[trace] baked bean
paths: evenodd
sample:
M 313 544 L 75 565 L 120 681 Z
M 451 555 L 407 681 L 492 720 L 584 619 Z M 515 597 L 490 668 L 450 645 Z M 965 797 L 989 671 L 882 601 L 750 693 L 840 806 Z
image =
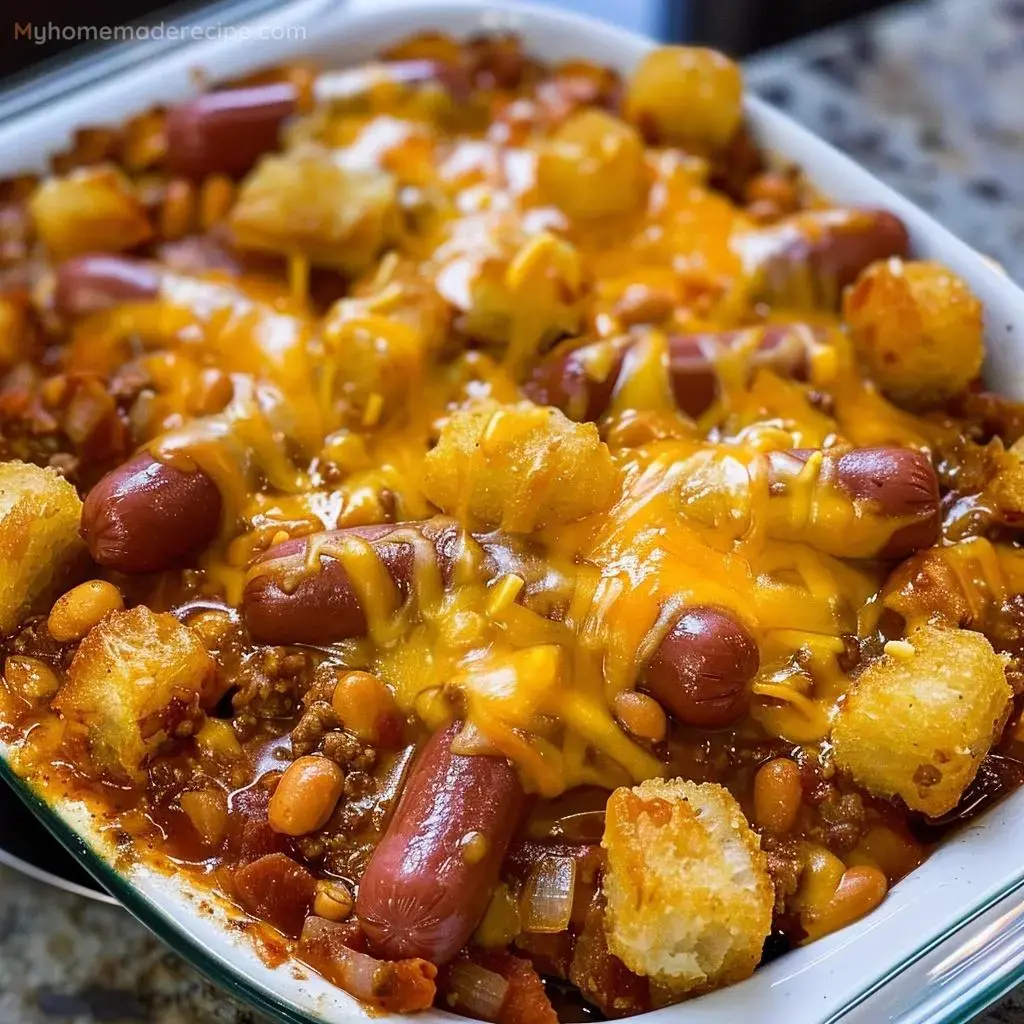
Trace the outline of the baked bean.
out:
M 38 658 L 22 655 L 10 655 L 5 660 L 3 666 L 3 675 L 4 681 L 11 692 L 31 703 L 48 700 L 55 695 L 60 688 L 60 679 L 51 667 Z
M 336 880 L 317 880 L 313 906 L 314 913 L 318 916 L 336 922 L 346 920 L 351 914 L 355 903 L 351 892 L 343 882 Z
M 55 274 L 53 304 L 57 313 L 68 318 L 80 317 L 127 302 L 153 300 L 158 294 L 160 286 L 160 270 L 153 264 L 131 257 L 98 253 L 78 256 L 60 263 Z
M 394 746 L 401 740 L 401 717 L 393 695 L 386 685 L 374 675 L 363 671 L 351 671 L 340 677 L 333 694 L 332 706 L 346 730 L 353 733 L 364 742 L 377 745 Z
M 772 453 L 768 455 L 770 492 L 776 500 L 769 502 L 768 534 L 780 539 L 804 542 L 838 557 L 898 558 L 938 542 L 940 531 L 939 481 L 927 455 L 915 450 L 895 447 L 814 452 L 806 448 Z M 808 465 L 812 459 L 819 460 L 816 467 Z
M 801 912 L 801 917 L 818 913 L 831 901 L 846 870 L 846 865 L 826 848 L 816 844 L 809 844 L 806 848 L 799 886 L 791 901 L 794 908 Z
M 333 812 L 343 792 L 345 779 L 343 772 L 336 762 L 324 757 L 308 755 L 296 759 L 284 772 L 270 800 L 268 808 L 268 821 L 273 831 L 292 836 L 302 836 L 322 828 Z
M 760 767 L 754 777 L 754 821 L 767 831 L 779 835 L 789 832 L 795 823 L 802 800 L 802 791 L 800 769 L 794 761 L 786 758 L 774 758 Z
M 674 309 L 676 302 L 675 297 L 668 291 L 649 288 L 643 285 L 634 285 L 629 287 L 615 304 L 614 313 L 623 326 L 629 327 L 641 324 L 657 324 L 667 318 Z
M 800 212 L 763 229 L 750 238 L 748 264 L 757 281 L 757 290 L 765 300 L 781 306 L 838 309 L 844 289 L 855 281 L 860 273 L 872 263 L 894 256 L 909 256 L 909 235 L 898 217 L 886 211 L 867 209 L 827 209 Z
M 872 911 L 881 903 L 888 891 L 888 882 L 885 875 L 877 868 L 867 865 L 858 865 L 845 870 L 831 898 L 823 905 L 809 907 L 801 916 L 801 921 L 809 939 L 816 939 L 847 926 Z
M 83 504 L 81 533 L 94 560 L 104 566 L 127 573 L 137 573 L 167 569 L 212 541 L 219 530 L 222 500 L 216 484 L 201 469 L 185 470 L 159 461 L 147 452 L 142 452 L 105 476 L 91 489 Z
M 506 851 L 523 809 L 524 795 L 515 770 L 505 758 L 479 755 L 469 756 L 452 753 L 451 745 L 461 726 L 457 722 L 433 734 L 413 765 L 395 816 L 365 868 L 355 906 L 374 953 L 390 960 L 418 956 L 440 965 L 452 959 L 464 945 L 483 916 Z
M 54 603 L 48 618 L 47 627 L 52 637 L 61 642 L 78 641 L 109 612 L 123 609 L 124 605 L 120 591 L 112 584 L 103 580 L 91 580 L 77 586 L 64 594 Z
M 279 130 L 283 121 L 295 111 L 298 92 L 292 83 L 278 82 L 259 86 L 211 92 L 171 109 L 167 116 L 167 165 L 172 172 L 196 180 L 218 173 L 238 178 L 250 170 L 259 157 L 277 147 Z
M 653 699 L 645 694 L 634 691 L 625 691 L 615 695 L 614 708 L 616 716 L 625 729 L 638 739 L 656 743 L 664 739 L 667 732 L 667 719 L 664 709 Z
M 696 607 L 687 610 L 664 638 L 644 670 L 643 685 L 679 722 L 705 728 L 719 728 L 731 724 L 744 714 L 749 702 L 749 683 L 759 668 L 758 646 L 744 627 L 727 612 L 708 607 Z
M 695 418 L 706 412 L 719 397 L 720 389 L 716 363 L 729 351 L 743 344 L 748 376 L 763 368 L 793 379 L 807 379 L 812 349 L 823 339 L 823 331 L 801 324 L 750 328 L 757 333 L 756 343 L 749 345 L 750 331 L 742 330 L 673 335 L 668 342 L 669 381 L 674 399 L 681 410 Z M 538 365 L 524 389 L 529 397 L 539 404 L 556 406 L 575 420 L 599 420 L 607 410 L 620 383 L 630 349 L 638 343 L 634 337 L 571 345 L 558 349 Z

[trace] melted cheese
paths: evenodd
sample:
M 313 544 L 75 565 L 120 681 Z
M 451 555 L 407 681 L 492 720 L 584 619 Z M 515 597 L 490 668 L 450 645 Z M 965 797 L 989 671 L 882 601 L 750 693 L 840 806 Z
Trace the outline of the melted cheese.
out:
M 536 140 L 505 146 L 497 133 L 446 134 L 427 112 L 381 95 L 371 109 L 322 108 L 304 131 L 337 147 L 340 161 L 396 175 L 410 216 L 393 250 L 321 321 L 304 306 L 309 266 L 296 256 L 288 289 L 251 281 L 165 279 L 160 299 L 99 314 L 78 326 L 70 363 L 113 367 L 138 350 L 160 397 L 161 419 L 140 426 L 151 450 L 163 459 L 193 461 L 213 476 L 226 499 L 223 537 L 203 558 L 207 588 L 237 603 L 246 567 L 269 543 L 326 528 L 429 517 L 434 511 L 422 494 L 423 462 L 443 417 L 454 408 L 519 399 L 519 383 L 540 349 L 564 331 L 620 338 L 615 304 L 631 288 L 669 291 L 675 310 L 665 330 L 725 329 L 755 320 L 747 263 L 753 226 L 741 211 L 704 185 L 702 163 L 666 150 L 647 153 L 648 201 L 643 210 L 579 224 L 538 200 L 535 181 Z M 404 603 L 368 543 L 357 538 L 312 547 L 305 571 L 316 571 L 322 553 L 341 560 L 356 582 L 370 630 L 354 659 L 374 669 L 392 688 L 400 707 L 436 728 L 460 701 L 468 723 L 461 743 L 508 754 L 530 787 L 548 796 L 584 782 L 610 787 L 659 774 L 661 762 L 619 726 L 610 710 L 616 693 L 638 686 L 645 662 L 685 606 L 704 603 L 728 610 L 751 631 L 762 652 L 752 715 L 768 733 L 795 743 L 819 743 L 848 681 L 840 666 L 845 637 L 872 628 L 883 570 L 870 562 L 845 563 L 799 541 L 801 530 L 896 529 L 821 484 L 814 456 L 781 498 L 770 493 L 765 452 L 795 447 L 890 444 L 929 448 L 941 429 L 897 411 L 860 378 L 841 327 L 817 313 L 796 317 L 828 331 L 812 351 L 806 384 L 744 369 L 754 335 L 719 355 L 720 398 L 696 425 L 675 408 L 667 370 L 667 332 L 649 329 L 629 348 L 605 424 L 622 482 L 620 497 L 608 511 L 535 532 L 551 570 L 538 587 L 562 613 L 549 617 L 516 600 L 525 580 L 508 572 L 492 583 L 480 574 L 480 549 L 468 542 L 446 587 L 429 544 L 408 530 L 416 555 L 411 599 Z M 200 370 L 228 374 L 234 395 L 222 410 L 197 418 L 189 404 Z M 587 373 L 600 382 L 615 365 L 612 343 L 588 355 Z M 455 351 L 448 342 L 452 322 L 483 344 Z M 972 562 L 995 590 L 1002 576 L 987 556 Z M 792 311 L 773 310 L 769 320 L 792 321 Z M 827 413 L 814 400 L 824 391 L 833 401 Z

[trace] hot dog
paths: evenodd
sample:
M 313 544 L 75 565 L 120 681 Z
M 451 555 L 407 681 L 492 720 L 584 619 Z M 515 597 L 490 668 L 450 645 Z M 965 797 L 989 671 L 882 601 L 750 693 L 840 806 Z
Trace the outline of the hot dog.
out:
M 428 554 L 436 558 L 442 584 L 448 585 L 458 553 L 472 544 L 482 578 L 491 578 L 507 571 L 519 574 L 528 581 L 518 598 L 539 613 L 557 617 L 571 595 L 572 582 L 536 565 L 534 557 L 493 535 L 475 539 L 453 521 L 439 517 L 426 522 L 351 528 L 288 541 L 269 550 L 250 572 L 243 594 L 242 613 L 250 634 L 256 642 L 280 644 L 324 644 L 364 636 L 369 628 L 358 591 L 345 566 L 329 552 L 332 542 L 355 537 L 367 542 L 403 598 L 410 596 L 415 570 L 417 536 L 429 542 Z M 646 668 L 646 688 L 681 721 L 706 727 L 726 724 L 742 714 L 747 701 L 747 684 L 759 668 L 756 643 L 743 626 L 726 612 L 698 606 L 684 614 L 663 640 Z M 318 569 L 309 569 L 307 554 L 311 543 L 323 548 Z
M 668 341 L 668 373 L 673 396 L 679 408 L 693 418 L 699 417 L 710 408 L 720 393 L 716 364 L 726 352 L 749 343 L 742 351 L 747 355 L 749 373 L 764 368 L 793 379 L 807 379 L 813 346 L 821 342 L 823 333 L 804 324 L 766 326 L 743 330 L 673 335 Z M 556 406 L 572 418 L 579 420 L 598 420 L 606 412 L 619 385 L 629 351 L 639 342 L 635 339 L 601 341 L 556 351 L 536 368 L 532 378 L 525 386 L 528 396 L 537 403 Z M 757 332 L 751 345 L 751 332 Z
M 243 594 L 243 616 L 252 638 L 261 643 L 328 643 L 365 635 L 369 627 L 359 595 L 346 566 L 331 552 L 348 539 L 357 538 L 367 542 L 404 600 L 410 595 L 417 558 L 417 538 L 428 541 L 427 553 L 435 558 L 443 583 L 447 583 L 455 560 L 464 544 L 476 545 L 471 536 L 453 521 L 439 518 L 421 523 L 359 527 L 332 531 L 287 541 L 270 549 L 250 572 Z M 308 572 L 307 555 L 311 543 L 323 548 L 317 569 Z
M 512 765 L 504 757 L 455 755 L 450 746 L 460 727 L 457 722 L 434 734 L 416 759 L 392 821 L 368 863 L 360 884 L 355 908 L 374 954 L 389 959 L 420 957 L 440 965 L 452 959 L 469 938 L 484 913 L 507 848 L 517 826 L 524 804 L 524 794 Z
M 896 256 L 909 257 L 910 243 L 906 228 L 900 219 L 887 211 L 868 209 L 826 209 L 801 212 L 747 237 L 742 242 L 747 264 L 757 283 L 756 291 L 767 301 L 783 306 L 807 306 L 831 309 L 837 308 L 843 292 L 870 263 Z
M 779 539 L 801 541 L 835 556 L 899 558 L 937 542 L 940 531 L 940 508 L 937 476 L 927 456 L 915 450 L 895 447 L 880 447 L 816 453 L 805 448 L 768 454 L 769 492 L 767 533 Z
M 167 116 L 167 162 L 171 172 L 198 180 L 217 172 L 237 177 L 250 170 L 260 156 L 276 148 L 280 124 L 296 110 L 298 95 L 295 86 L 285 81 L 252 87 L 214 91 L 171 109 Z
M 90 490 L 82 507 L 81 533 L 94 560 L 104 566 L 127 573 L 136 573 L 166 569 L 205 546 L 216 536 L 220 523 L 222 500 L 216 484 L 201 470 L 180 468 L 160 462 L 147 452 L 142 452 L 106 475 Z
M 686 724 L 706 728 L 721 728 L 741 718 L 749 703 L 749 684 L 759 669 L 759 653 L 756 643 L 747 630 L 732 615 L 718 609 L 702 606 L 686 610 L 666 636 L 644 670 L 642 685 L 678 720 Z
M 97 253 L 78 256 L 63 262 L 56 270 L 53 297 L 54 308 L 62 317 L 73 318 L 108 309 L 125 302 L 152 300 L 157 297 L 160 286 L 160 269 L 152 263 L 124 256 Z

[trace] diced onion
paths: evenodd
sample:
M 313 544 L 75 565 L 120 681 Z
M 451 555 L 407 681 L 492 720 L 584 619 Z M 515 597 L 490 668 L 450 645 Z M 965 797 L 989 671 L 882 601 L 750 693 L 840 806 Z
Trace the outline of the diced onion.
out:
M 523 891 L 520 904 L 523 931 L 537 933 L 559 933 L 568 927 L 571 916 L 576 876 L 576 859 L 564 856 L 548 856 L 541 859 L 530 874 Z
M 466 723 L 452 741 L 451 746 L 451 752 L 458 755 L 473 756 L 501 756 L 501 752 L 484 733 L 471 723 Z
M 449 970 L 449 1002 L 453 1007 L 466 1012 L 481 1020 L 493 1021 L 497 1019 L 507 994 L 509 985 L 505 978 L 470 961 L 457 961 Z

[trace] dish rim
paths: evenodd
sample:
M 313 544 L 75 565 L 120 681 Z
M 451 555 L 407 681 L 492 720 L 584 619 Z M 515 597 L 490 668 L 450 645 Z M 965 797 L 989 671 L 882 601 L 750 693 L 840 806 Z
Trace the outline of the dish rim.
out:
M 338 1016 L 324 1017 L 321 1010 L 302 1007 L 249 976 L 242 967 L 201 944 L 203 938 L 188 929 L 139 885 L 138 869 L 121 873 L 100 850 L 98 829 L 72 823 L 76 813 L 62 802 L 51 805 L 12 770 L 6 758 L 10 750 L 0 741 L 0 776 L 7 780 L 40 821 L 90 873 L 148 927 L 197 968 L 241 1000 L 290 1024 L 364 1019 L 366 1012 L 347 996 Z M 362 50 L 374 49 L 382 38 L 397 38 L 458 14 L 467 17 L 466 30 L 495 30 L 513 24 L 541 25 L 570 34 L 574 29 L 636 56 L 655 42 L 587 16 L 509 0 L 383 0 L 290 0 L 272 14 L 273 21 L 340 16 L 353 37 L 364 36 L 353 45 Z M 817 148 L 821 161 L 854 181 L 854 190 L 870 196 L 928 236 L 927 242 L 951 268 L 965 274 L 980 294 L 989 312 L 993 304 L 1000 312 L 988 326 L 989 336 L 1002 334 L 1007 349 L 1020 345 L 1008 337 L 1018 324 L 1024 334 L 1024 292 L 985 263 L 984 259 L 922 211 L 823 141 L 750 93 L 745 107 L 758 127 Z M 987 890 L 949 927 L 932 935 L 861 988 L 857 994 L 817 1021 L 834 1021 L 849 1015 L 893 980 L 1001 902 L 1024 888 L 1024 865 L 1018 875 Z M 72 64 L 20 89 L 22 109 L 7 121 L 8 99 L 0 95 L 0 141 L 40 115 L 39 104 L 24 99 L 47 81 L 53 89 L 78 65 Z M 150 63 L 148 58 L 112 64 L 99 59 L 92 75 L 77 74 L 76 87 L 87 94 Z M 148 77 L 155 78 L 161 68 L 185 58 L 185 67 L 206 64 L 216 48 L 184 42 L 156 53 Z M 970 1012 L 977 1012 L 1024 976 L 1019 964 L 1009 976 L 998 975 L 967 993 Z M 688 1004 L 642 1015 L 638 1021 L 671 1020 L 741 986 L 735 986 Z M 267 0 L 249 0 L 222 9 L 240 23 L 265 16 Z M 1009 375 L 1002 373 L 1007 359 L 998 359 L 987 369 L 1024 398 L 1024 366 L 1011 366 Z M 286 59 L 289 54 L 261 51 L 259 60 L 248 60 L 236 50 L 232 69 L 218 68 L 218 76 L 234 74 L 238 66 L 259 67 Z M 929 1021 L 948 1021 L 969 1008 L 960 999 Z M 408 1018 L 424 1022 L 456 1019 L 447 1013 L 430 1011 Z M 416 12 L 410 23 L 396 23 L 395 13 Z M 129 105 L 139 109 L 153 101 L 142 96 Z M 997 807 L 982 816 L 990 827 Z M 823 191 L 835 196 L 837 190 L 824 182 Z M 597 58 L 580 45 L 581 55 Z

